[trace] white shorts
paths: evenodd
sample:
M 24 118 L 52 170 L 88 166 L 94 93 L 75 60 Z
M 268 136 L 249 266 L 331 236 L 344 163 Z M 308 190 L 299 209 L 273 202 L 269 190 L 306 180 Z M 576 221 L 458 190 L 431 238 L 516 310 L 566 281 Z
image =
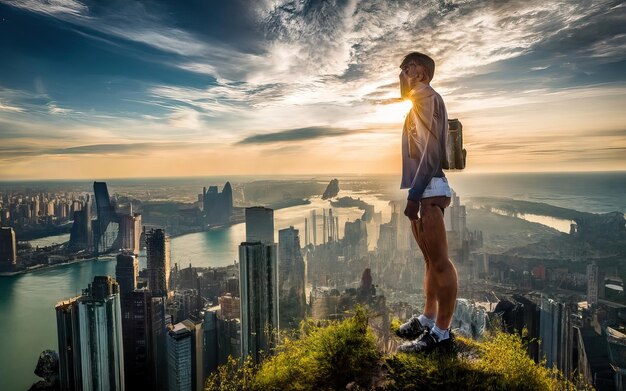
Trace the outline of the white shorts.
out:
M 438 196 L 442 196 L 451 197 L 451 190 L 448 184 L 447 177 L 433 177 L 426 188 L 421 198 L 426 198 Z

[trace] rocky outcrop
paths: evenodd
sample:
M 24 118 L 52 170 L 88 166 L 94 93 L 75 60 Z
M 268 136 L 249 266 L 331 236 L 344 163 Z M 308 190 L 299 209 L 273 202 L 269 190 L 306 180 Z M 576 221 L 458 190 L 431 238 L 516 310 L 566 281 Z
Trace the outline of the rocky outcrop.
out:
M 59 370 L 59 358 L 57 353 L 52 350 L 44 350 L 40 355 L 36 368 L 34 372 L 37 376 L 42 378 L 43 380 L 37 382 L 30 387 L 29 391 L 54 391 L 59 390 L 59 380 L 58 376 Z
M 335 179 L 331 180 L 323 194 L 321 198 L 325 200 L 331 198 L 336 197 L 340 190 L 339 185 L 338 179 Z

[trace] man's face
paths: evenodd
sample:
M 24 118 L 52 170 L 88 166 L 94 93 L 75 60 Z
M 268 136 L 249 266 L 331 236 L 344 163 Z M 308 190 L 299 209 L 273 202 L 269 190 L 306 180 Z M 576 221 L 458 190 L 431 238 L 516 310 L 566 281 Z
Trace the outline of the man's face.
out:
M 401 67 L 402 71 L 408 79 L 412 80 L 415 79 L 419 79 L 419 76 L 421 76 L 422 69 L 419 65 L 412 61 L 411 61 Z

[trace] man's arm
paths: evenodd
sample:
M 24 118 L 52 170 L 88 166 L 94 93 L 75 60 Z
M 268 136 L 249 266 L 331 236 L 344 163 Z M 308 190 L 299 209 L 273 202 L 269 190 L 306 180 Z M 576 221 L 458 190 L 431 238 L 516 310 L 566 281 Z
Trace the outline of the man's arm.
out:
M 430 132 L 427 136 L 425 146 L 414 178 L 411 187 L 408 192 L 408 199 L 415 202 L 419 202 L 427 186 L 440 167 L 440 162 L 441 158 L 439 142 Z
M 412 220 L 417 220 L 419 211 L 420 203 L 419 203 L 426 188 L 433 177 L 438 170 L 440 162 L 439 158 L 440 154 L 438 143 L 436 139 L 431 135 L 429 135 L 426 142 L 425 150 L 412 183 L 412 187 L 408 191 L 407 205 L 404 212 L 407 217 Z
M 418 219 L 419 203 L 426 188 L 434 176 L 440 169 L 441 166 L 442 152 L 439 138 L 445 137 L 445 134 L 440 134 L 442 125 L 440 121 L 447 121 L 445 113 L 439 112 L 440 106 L 436 105 L 435 109 L 432 111 L 434 119 L 432 129 L 438 136 L 438 138 L 434 136 L 430 129 L 423 128 L 418 131 L 426 132 L 426 139 L 424 144 L 417 170 L 410 189 L 409 188 L 407 205 L 404 214 L 411 219 Z

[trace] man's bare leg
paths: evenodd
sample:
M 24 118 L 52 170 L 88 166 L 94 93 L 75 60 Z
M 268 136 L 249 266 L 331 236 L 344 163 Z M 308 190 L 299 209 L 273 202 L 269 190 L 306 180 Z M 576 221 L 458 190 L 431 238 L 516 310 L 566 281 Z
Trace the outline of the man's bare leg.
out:
M 418 231 L 420 237 L 428 254 L 429 265 L 428 271 L 432 278 L 429 282 L 429 286 L 436 286 L 437 308 L 437 315 L 436 324 L 439 329 L 448 329 L 450 326 L 455 307 L 458 287 L 457 282 L 457 273 L 455 267 L 448 257 L 447 240 L 442 210 L 438 204 L 442 203 L 439 196 L 432 199 L 422 199 L 420 224 L 422 229 Z
M 423 240 L 422 239 L 424 235 L 419 233 L 423 228 L 420 220 L 411 220 L 411 226 L 414 237 L 424 256 L 425 264 L 425 272 L 424 276 L 423 287 L 425 298 L 425 304 L 423 312 L 424 316 L 434 320 L 437 318 L 437 289 L 436 280 L 432 269 L 428 251 Z

